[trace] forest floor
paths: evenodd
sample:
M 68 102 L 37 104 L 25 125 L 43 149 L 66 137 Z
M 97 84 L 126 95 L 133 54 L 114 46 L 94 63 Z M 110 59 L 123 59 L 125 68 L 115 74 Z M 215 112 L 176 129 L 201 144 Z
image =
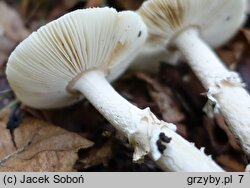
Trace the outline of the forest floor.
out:
M 118 10 L 136 10 L 144 0 L 91 0 L 87 1 L 73 0 L 69 1 L 63 0 L 35 0 L 8 0 L 0 2 L 0 171 L 161 171 L 148 157 L 141 165 L 132 162 L 132 151 L 126 139 L 117 133 L 111 125 L 85 100 L 73 106 L 61 109 L 42 111 L 32 109 L 17 103 L 14 94 L 9 87 L 6 79 L 5 70 L 8 58 L 13 49 L 34 30 L 68 12 L 81 8 L 106 5 L 114 7 Z M 205 95 L 206 91 L 185 62 L 180 62 L 176 65 L 171 65 L 166 62 L 159 62 L 157 73 L 153 74 L 128 71 L 113 84 L 116 90 L 129 101 L 141 108 L 149 107 L 159 118 L 177 124 L 177 132 L 187 140 L 194 143 L 198 148 L 205 147 L 205 153 L 212 156 L 215 161 L 227 171 L 244 171 L 246 166 L 249 162 L 220 114 L 216 114 L 214 118 L 210 118 L 202 111 L 207 100 Z M 250 18 L 245 25 L 231 41 L 215 50 L 219 57 L 226 63 L 227 67 L 240 73 L 249 91 L 250 87 Z

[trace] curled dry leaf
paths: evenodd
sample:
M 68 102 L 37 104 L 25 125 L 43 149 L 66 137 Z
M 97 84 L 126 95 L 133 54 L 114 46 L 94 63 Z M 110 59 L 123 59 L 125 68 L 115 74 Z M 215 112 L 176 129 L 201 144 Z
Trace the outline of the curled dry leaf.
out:
M 183 119 L 184 121 L 185 116 L 181 111 L 179 105 L 175 102 L 176 100 L 171 90 L 167 87 L 162 85 L 156 80 L 150 77 L 143 73 L 137 73 L 136 76 L 140 79 L 147 83 L 148 90 L 149 94 L 154 102 L 156 103 L 162 115 L 162 117 L 165 121 L 173 123 L 177 123 L 182 121 Z
M 75 163 L 78 158 L 78 150 L 87 148 L 93 145 L 93 143 L 75 133 L 72 133 L 44 121 L 38 120 L 34 118 L 28 117 L 24 117 L 24 118 L 19 128 L 15 129 L 13 139 L 15 140 L 12 140 L 9 130 L 5 129 L 6 125 L 8 113 L 4 112 L 0 112 L 5 114 L 0 116 L 0 126 L 1 130 L 0 145 L 0 158 L 1 156 L 0 165 L 0 171 L 74 171 L 73 167 Z M 15 150 L 14 141 L 17 148 Z

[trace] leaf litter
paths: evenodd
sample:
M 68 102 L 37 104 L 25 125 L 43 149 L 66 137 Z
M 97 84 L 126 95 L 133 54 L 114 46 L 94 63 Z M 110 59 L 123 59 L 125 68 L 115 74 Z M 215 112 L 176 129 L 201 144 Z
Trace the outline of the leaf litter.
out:
M 73 106 L 55 110 L 37 110 L 24 106 L 19 107 L 24 114 L 18 127 L 12 130 L 6 128 L 10 115 L 11 105 L 15 99 L 6 81 L 5 68 L 8 56 L 18 43 L 27 37 L 29 33 L 44 24 L 70 11 L 82 8 L 97 6 L 103 6 L 105 2 L 119 10 L 137 9 L 144 0 L 130 0 L 122 1 L 104 0 L 68 1 L 63 0 L 41 1 L 23 0 L 19 1 L 9 0 L 7 5 L 4 0 L 0 2 L 0 87 L 1 94 L 0 107 L 0 171 L 160 171 L 151 159 L 146 159 L 144 164 L 132 164 L 132 153 L 126 138 L 120 136 L 114 129 L 87 101 L 83 101 Z M 153 74 L 138 72 L 128 72 L 113 84 L 120 94 L 140 108 L 150 107 L 153 112 L 160 118 L 176 124 L 178 133 L 198 147 L 206 147 L 205 152 L 212 155 L 216 162 L 228 171 L 244 171 L 244 167 L 248 164 L 248 160 L 239 146 L 237 141 L 232 135 L 222 116 L 218 113 L 213 120 L 206 116 L 202 110 L 207 98 L 203 95 L 206 91 L 185 62 L 181 61 L 176 65 L 172 65 L 162 62 L 157 73 Z M 215 51 L 230 69 L 238 71 L 249 89 L 250 85 L 250 19 L 248 18 L 246 24 L 236 36 L 229 42 Z
M 6 127 L 7 119 L 9 113 L 8 110 L 2 110 L 0 117 L 1 132 L 0 149 L 0 171 L 74 171 L 74 165 L 78 157 L 77 152 L 81 149 L 85 149 L 90 147 L 94 144 L 87 139 L 75 133 L 70 132 L 63 129 L 50 123 L 30 117 L 23 118 L 22 122 L 19 127 L 14 130 L 14 134 L 13 141 L 9 131 Z

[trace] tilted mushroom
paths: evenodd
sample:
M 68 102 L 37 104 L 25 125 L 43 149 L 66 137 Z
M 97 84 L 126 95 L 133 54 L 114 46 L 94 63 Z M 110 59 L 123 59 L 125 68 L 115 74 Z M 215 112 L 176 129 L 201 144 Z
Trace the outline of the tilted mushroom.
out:
M 233 36 L 238 30 L 244 21 L 245 16 L 244 11 L 246 4 L 246 0 L 203 0 L 199 1 L 193 0 L 147 0 L 138 11 L 148 27 L 149 32 L 149 36 L 155 38 L 166 47 L 176 47 L 182 53 L 197 76 L 208 91 L 208 95 L 209 99 L 217 103 L 219 108 L 228 124 L 230 129 L 239 140 L 245 152 L 250 156 L 250 97 L 248 93 L 244 88 L 240 78 L 237 73 L 228 70 L 216 55 L 210 48 L 209 45 L 215 47 L 222 44 Z
M 186 171 L 222 171 L 222 169 L 212 160 L 184 139 L 178 135 L 171 129 L 172 125 L 159 120 L 154 115 L 148 108 L 142 110 L 133 105 L 119 95 L 112 87 L 106 79 L 115 77 L 121 73 L 127 65 L 127 61 L 132 59 L 136 51 L 143 43 L 147 35 L 146 27 L 138 15 L 132 11 L 117 12 L 113 9 L 109 8 L 95 8 L 93 9 L 78 10 L 62 17 L 42 27 L 36 32 L 32 33 L 29 37 L 20 44 L 10 56 L 6 71 L 9 82 L 17 97 L 25 104 L 35 108 L 55 108 L 69 105 L 79 100 L 83 94 L 94 106 L 115 128 L 126 136 L 131 144 L 135 149 L 134 156 L 135 161 L 142 159 L 145 155 L 150 154 L 161 166 L 165 170 L 167 169 L 173 171 L 179 170 Z M 172 139 L 171 143 L 166 135 L 170 135 Z M 183 165 L 187 162 L 187 166 Z

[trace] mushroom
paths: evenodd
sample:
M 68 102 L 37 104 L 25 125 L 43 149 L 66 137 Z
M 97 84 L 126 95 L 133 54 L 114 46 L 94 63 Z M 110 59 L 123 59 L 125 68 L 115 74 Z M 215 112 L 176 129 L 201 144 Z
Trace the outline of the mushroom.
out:
M 149 36 L 157 39 L 160 43 L 166 47 L 177 48 L 183 55 L 194 72 L 208 91 L 207 95 L 209 99 L 216 103 L 233 133 L 239 140 L 242 147 L 246 154 L 250 155 L 250 97 L 248 93 L 244 88 L 241 79 L 237 73 L 228 70 L 225 66 L 212 50 L 209 46 L 217 47 L 230 39 L 238 30 L 243 23 L 245 16 L 244 11 L 246 4 L 246 0 L 204 0 L 200 1 L 190 0 L 147 0 L 138 11 L 148 27 Z
M 136 161 L 142 160 L 145 155 L 149 154 L 159 164 L 162 169 L 174 171 L 180 170 L 185 171 L 222 171 L 222 169 L 212 160 L 172 130 L 174 126 L 165 122 L 158 120 L 152 112 L 147 108 L 142 110 L 131 104 L 117 93 L 109 83 L 107 79 L 115 79 L 126 67 L 128 63 L 136 54 L 136 50 L 142 45 L 146 38 L 147 34 L 146 27 L 139 16 L 135 13 L 130 11 L 118 12 L 111 8 L 95 8 L 91 9 L 79 10 L 67 14 L 56 20 L 40 28 L 37 32 L 33 32 L 28 38 L 18 45 L 11 55 L 7 64 L 6 74 L 11 87 L 14 91 L 17 97 L 25 104 L 32 107 L 41 109 L 56 108 L 69 105 L 85 97 L 89 100 L 92 104 L 117 130 L 125 135 L 135 150 L 133 158 Z M 188 164 L 184 165 L 186 159 L 189 159 Z M 166 136 L 165 135 L 171 136 L 171 139 Z

